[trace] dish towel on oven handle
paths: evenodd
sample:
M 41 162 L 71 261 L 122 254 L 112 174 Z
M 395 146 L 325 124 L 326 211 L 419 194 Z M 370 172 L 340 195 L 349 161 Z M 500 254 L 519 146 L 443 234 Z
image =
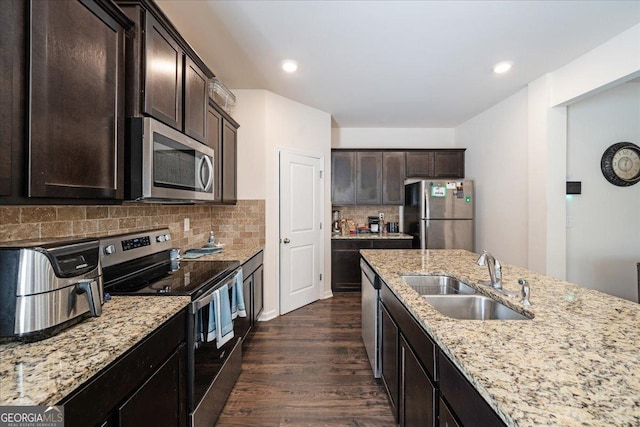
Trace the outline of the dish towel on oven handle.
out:
M 213 292 L 213 298 L 209 308 L 209 324 L 208 326 L 209 340 L 215 337 L 217 349 L 221 347 L 227 342 L 234 337 L 233 326 L 228 285 L 224 284 Z
M 243 293 L 243 274 L 241 268 L 236 275 L 232 287 L 231 312 L 232 319 L 235 319 L 237 317 L 247 317 Z

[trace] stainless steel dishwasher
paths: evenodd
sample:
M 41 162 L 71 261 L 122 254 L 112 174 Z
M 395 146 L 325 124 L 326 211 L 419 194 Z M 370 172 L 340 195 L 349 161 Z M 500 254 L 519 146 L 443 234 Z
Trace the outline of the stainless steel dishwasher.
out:
M 361 301 L 362 317 L 362 336 L 367 354 L 372 367 L 375 378 L 381 378 L 380 341 L 381 336 L 379 294 L 380 294 L 380 280 L 369 265 L 362 259 L 360 261 L 361 271 L 362 297 Z

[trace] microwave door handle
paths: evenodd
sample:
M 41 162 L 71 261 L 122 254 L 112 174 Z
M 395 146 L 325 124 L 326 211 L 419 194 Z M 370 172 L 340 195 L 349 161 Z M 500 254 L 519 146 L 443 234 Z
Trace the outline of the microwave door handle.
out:
M 200 171 L 199 176 L 200 183 L 204 192 L 208 192 L 212 184 L 213 178 L 213 165 L 208 155 L 204 155 L 200 160 L 199 171 Z M 202 170 L 206 163 L 207 170 L 209 171 L 208 175 L 208 179 L 206 183 L 202 181 Z

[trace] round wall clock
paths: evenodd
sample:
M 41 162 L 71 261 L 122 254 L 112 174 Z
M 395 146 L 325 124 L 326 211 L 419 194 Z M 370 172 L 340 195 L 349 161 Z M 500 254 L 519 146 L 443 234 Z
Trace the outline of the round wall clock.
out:
M 640 182 L 640 147 L 630 142 L 620 142 L 610 146 L 604 151 L 601 161 L 601 169 L 604 176 L 609 182 L 617 186 L 630 186 Z

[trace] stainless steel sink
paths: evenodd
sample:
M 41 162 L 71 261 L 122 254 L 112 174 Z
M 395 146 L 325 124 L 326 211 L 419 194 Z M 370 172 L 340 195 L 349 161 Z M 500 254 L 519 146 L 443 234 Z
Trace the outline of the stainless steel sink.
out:
M 457 319 L 480 320 L 529 320 L 531 319 L 513 310 L 497 301 L 482 295 L 459 295 L 455 296 L 449 295 L 424 295 L 423 298 L 437 310 L 444 315 Z
M 475 294 L 476 292 L 473 288 L 453 277 L 441 275 L 430 276 L 424 275 L 404 275 L 406 276 L 401 276 L 407 284 L 421 295 L 464 295 Z

